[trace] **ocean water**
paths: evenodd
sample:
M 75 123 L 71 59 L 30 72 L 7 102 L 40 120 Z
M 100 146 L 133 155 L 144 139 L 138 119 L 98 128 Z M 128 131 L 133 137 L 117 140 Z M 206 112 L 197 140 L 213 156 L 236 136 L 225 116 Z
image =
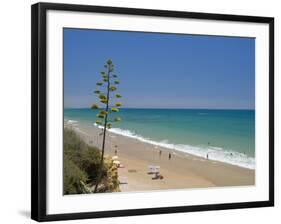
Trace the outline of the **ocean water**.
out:
M 141 141 L 169 148 L 175 152 L 180 151 L 203 157 L 208 156 L 210 160 L 220 161 L 252 169 L 255 169 L 255 110 L 222 110 L 200 109 L 121 109 L 118 115 L 124 120 L 120 123 L 114 123 L 113 128 L 109 130 L 114 133 L 137 139 Z M 89 109 L 64 109 L 64 116 L 65 122 L 78 122 L 85 125 L 93 126 L 96 119 L 96 112 Z

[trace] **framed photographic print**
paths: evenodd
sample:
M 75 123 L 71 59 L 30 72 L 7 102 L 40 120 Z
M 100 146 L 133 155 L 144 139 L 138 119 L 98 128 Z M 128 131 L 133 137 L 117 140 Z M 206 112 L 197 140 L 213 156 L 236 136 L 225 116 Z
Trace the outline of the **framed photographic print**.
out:
M 274 18 L 173 11 L 46 3 L 39 3 L 32 6 L 32 219 L 44 221 L 136 215 L 274 206 Z

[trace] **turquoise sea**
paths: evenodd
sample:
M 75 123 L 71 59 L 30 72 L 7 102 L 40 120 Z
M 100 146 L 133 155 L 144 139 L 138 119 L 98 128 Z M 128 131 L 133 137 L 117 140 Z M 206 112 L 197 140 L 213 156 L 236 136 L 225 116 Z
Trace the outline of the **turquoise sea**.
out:
M 118 134 L 137 139 L 141 141 L 165 147 L 175 151 L 180 151 L 185 152 L 202 157 L 206 157 L 207 153 L 210 160 L 220 161 L 248 168 L 255 169 L 255 110 L 224 110 L 202 109 L 121 109 L 118 115 L 124 120 L 120 123 L 114 123 L 114 127 L 110 131 Z M 89 109 L 64 109 L 64 118 L 65 122 L 77 122 L 86 125 L 93 126 L 96 119 L 96 112 Z

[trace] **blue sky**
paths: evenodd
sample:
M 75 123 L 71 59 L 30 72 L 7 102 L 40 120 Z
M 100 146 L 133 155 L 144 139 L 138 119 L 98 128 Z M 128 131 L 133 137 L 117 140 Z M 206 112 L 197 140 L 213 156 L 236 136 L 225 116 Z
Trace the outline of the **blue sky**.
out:
M 114 63 L 116 72 L 121 82 L 117 91 L 123 95 L 122 102 L 124 107 L 143 108 L 176 108 L 251 109 L 255 108 L 255 40 L 251 38 L 223 37 L 191 35 L 163 34 L 135 32 L 124 32 L 77 29 L 64 29 L 64 108 L 86 108 L 96 101 L 96 96 L 91 93 L 96 89 L 95 83 L 100 80 L 100 73 L 106 60 L 110 58 Z

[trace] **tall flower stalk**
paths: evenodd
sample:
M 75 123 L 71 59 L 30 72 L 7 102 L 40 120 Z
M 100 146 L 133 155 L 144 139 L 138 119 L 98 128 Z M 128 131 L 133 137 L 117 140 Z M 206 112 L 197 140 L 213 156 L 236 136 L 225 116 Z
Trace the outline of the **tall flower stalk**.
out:
M 98 96 L 99 102 L 91 105 L 91 109 L 98 110 L 96 124 L 102 126 L 102 151 L 99 169 L 95 186 L 94 193 L 98 192 L 98 187 L 101 180 L 103 167 L 104 163 L 104 155 L 106 140 L 106 131 L 112 127 L 112 122 L 119 122 L 122 120 L 120 116 L 115 116 L 112 118 L 111 114 L 120 112 L 119 111 L 120 106 L 122 106 L 121 102 L 115 100 L 122 97 L 119 93 L 116 93 L 117 89 L 116 85 L 121 84 L 117 76 L 114 71 L 114 66 L 113 61 L 109 59 L 104 66 L 104 71 L 100 71 L 101 77 L 101 81 L 96 83 L 97 89 L 93 92 Z

